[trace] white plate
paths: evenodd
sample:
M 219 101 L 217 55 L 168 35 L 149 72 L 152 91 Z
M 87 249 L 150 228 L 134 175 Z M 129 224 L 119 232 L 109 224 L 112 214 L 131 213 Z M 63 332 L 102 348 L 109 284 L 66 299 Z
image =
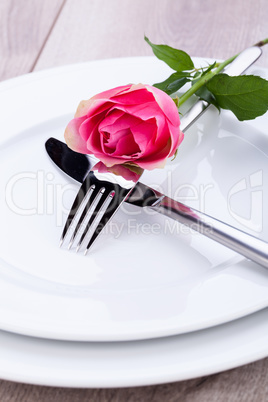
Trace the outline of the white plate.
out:
M 142 386 L 190 379 L 215 373 L 240 366 L 268 356 L 268 308 L 259 312 L 230 323 L 193 333 L 158 339 L 129 342 L 103 343 L 93 343 L 47 340 L 22 336 L 0 331 L 0 378 L 8 380 L 49 386 L 72 387 L 95 387 L 99 388 L 110 387 Z
M 74 112 L 79 101 L 105 89 L 130 82 L 153 83 L 166 77 L 170 70 L 154 58 L 133 58 L 92 62 L 28 75 L 1 83 L 0 88 L 0 167 L 1 171 L 0 192 L 5 195 L 0 202 L 1 219 L 0 266 L 0 327 L 13 332 L 56 339 L 101 341 L 142 339 L 177 334 L 200 329 L 226 322 L 262 309 L 268 305 L 268 272 L 225 248 L 165 218 L 125 204 L 87 257 L 57 247 L 65 217 L 78 187 L 56 169 L 45 153 L 44 141 L 52 135 L 62 139 L 64 129 Z M 169 163 L 166 169 L 146 173 L 142 180 L 189 204 L 258 236 L 268 239 L 267 203 L 268 199 L 267 130 L 267 115 L 252 122 L 239 123 L 230 114 L 209 110 L 187 134 L 176 160 Z

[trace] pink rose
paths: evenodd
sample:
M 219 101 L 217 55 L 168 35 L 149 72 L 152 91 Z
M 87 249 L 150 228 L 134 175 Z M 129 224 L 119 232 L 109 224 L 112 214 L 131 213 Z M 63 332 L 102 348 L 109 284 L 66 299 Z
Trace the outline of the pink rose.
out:
M 81 101 L 76 112 L 74 119 L 70 121 L 65 130 L 65 139 L 69 147 L 78 152 L 86 154 L 93 154 L 108 167 L 118 164 L 132 163 L 142 168 L 151 170 L 157 167 L 163 167 L 167 158 L 173 156 L 177 148 L 183 139 L 183 134 L 180 130 L 180 122 L 178 110 L 173 100 L 162 91 L 152 86 L 139 84 L 135 85 L 129 84 L 103 92 L 85 101 Z

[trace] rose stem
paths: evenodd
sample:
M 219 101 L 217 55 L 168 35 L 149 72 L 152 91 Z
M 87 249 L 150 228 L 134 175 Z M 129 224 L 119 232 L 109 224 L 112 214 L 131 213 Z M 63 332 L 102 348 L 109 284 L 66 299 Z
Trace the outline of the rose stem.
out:
M 219 65 L 215 70 L 209 72 L 199 79 L 196 83 L 192 85 L 192 87 L 183 94 L 179 99 L 178 103 L 178 107 L 179 107 L 194 94 L 195 94 L 197 90 L 201 88 L 204 85 L 223 69 L 226 66 L 232 62 L 240 53 L 236 54 L 238 55 L 233 56 L 221 63 Z M 258 46 L 260 47 L 265 45 L 268 44 L 268 38 L 265 39 L 260 41 L 253 46 Z

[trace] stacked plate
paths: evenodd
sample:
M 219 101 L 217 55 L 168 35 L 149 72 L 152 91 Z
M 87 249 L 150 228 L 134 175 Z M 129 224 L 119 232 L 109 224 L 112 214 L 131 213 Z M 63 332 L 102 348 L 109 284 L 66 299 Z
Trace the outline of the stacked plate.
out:
M 146 210 L 125 204 L 86 257 L 58 247 L 61 231 L 78 185 L 54 166 L 45 152 L 44 142 L 52 136 L 63 140 L 64 128 L 73 115 L 80 100 L 107 89 L 130 82 L 155 83 L 167 78 L 169 69 L 154 58 L 133 58 L 99 61 L 54 69 L 24 76 L 0 83 L 0 140 L 1 192 L 4 196 L 0 199 L 1 227 L 0 262 L 0 378 L 47 385 L 82 387 L 102 387 L 143 385 L 187 379 L 220 371 L 268 356 L 268 271 L 220 245 L 168 219 Z M 165 169 L 145 172 L 143 182 L 187 204 L 256 236 L 268 241 L 268 173 L 267 156 L 268 152 L 267 115 L 250 122 L 240 123 L 227 112 L 220 113 L 211 109 L 188 131 L 175 161 L 169 162 Z M 252 72 L 268 78 L 268 71 L 253 68 Z

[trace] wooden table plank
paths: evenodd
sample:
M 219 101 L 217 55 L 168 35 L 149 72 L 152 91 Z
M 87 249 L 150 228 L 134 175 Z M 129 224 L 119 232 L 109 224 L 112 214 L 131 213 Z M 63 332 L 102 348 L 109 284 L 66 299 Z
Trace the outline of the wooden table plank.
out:
M 193 56 L 200 56 L 220 58 L 226 58 L 233 55 L 247 47 L 268 36 L 267 23 L 268 9 L 267 0 L 216 0 L 196 1 L 182 0 L 178 1 L 170 0 L 68 0 L 55 27 L 49 38 L 36 66 L 38 70 L 59 65 L 91 60 L 127 56 L 152 55 L 151 48 L 142 40 L 145 33 L 154 43 L 165 43 L 184 50 Z M 268 66 L 268 49 L 265 49 L 265 53 L 258 64 Z
M 0 398 L 1 402 L 97 402 L 207 402 L 267 402 L 268 398 L 268 358 L 233 370 L 226 371 L 222 373 L 191 380 L 154 386 L 113 389 L 84 389 L 64 388 L 46 387 L 29 385 L 4 381 L 0 381 Z
M 64 0 L 49 0 L 45 1 L 29 0 L 20 1 L 12 0 L 0 0 L 0 55 L 1 59 L 0 68 L 0 80 L 6 79 L 32 71 L 46 41 L 61 10 Z

